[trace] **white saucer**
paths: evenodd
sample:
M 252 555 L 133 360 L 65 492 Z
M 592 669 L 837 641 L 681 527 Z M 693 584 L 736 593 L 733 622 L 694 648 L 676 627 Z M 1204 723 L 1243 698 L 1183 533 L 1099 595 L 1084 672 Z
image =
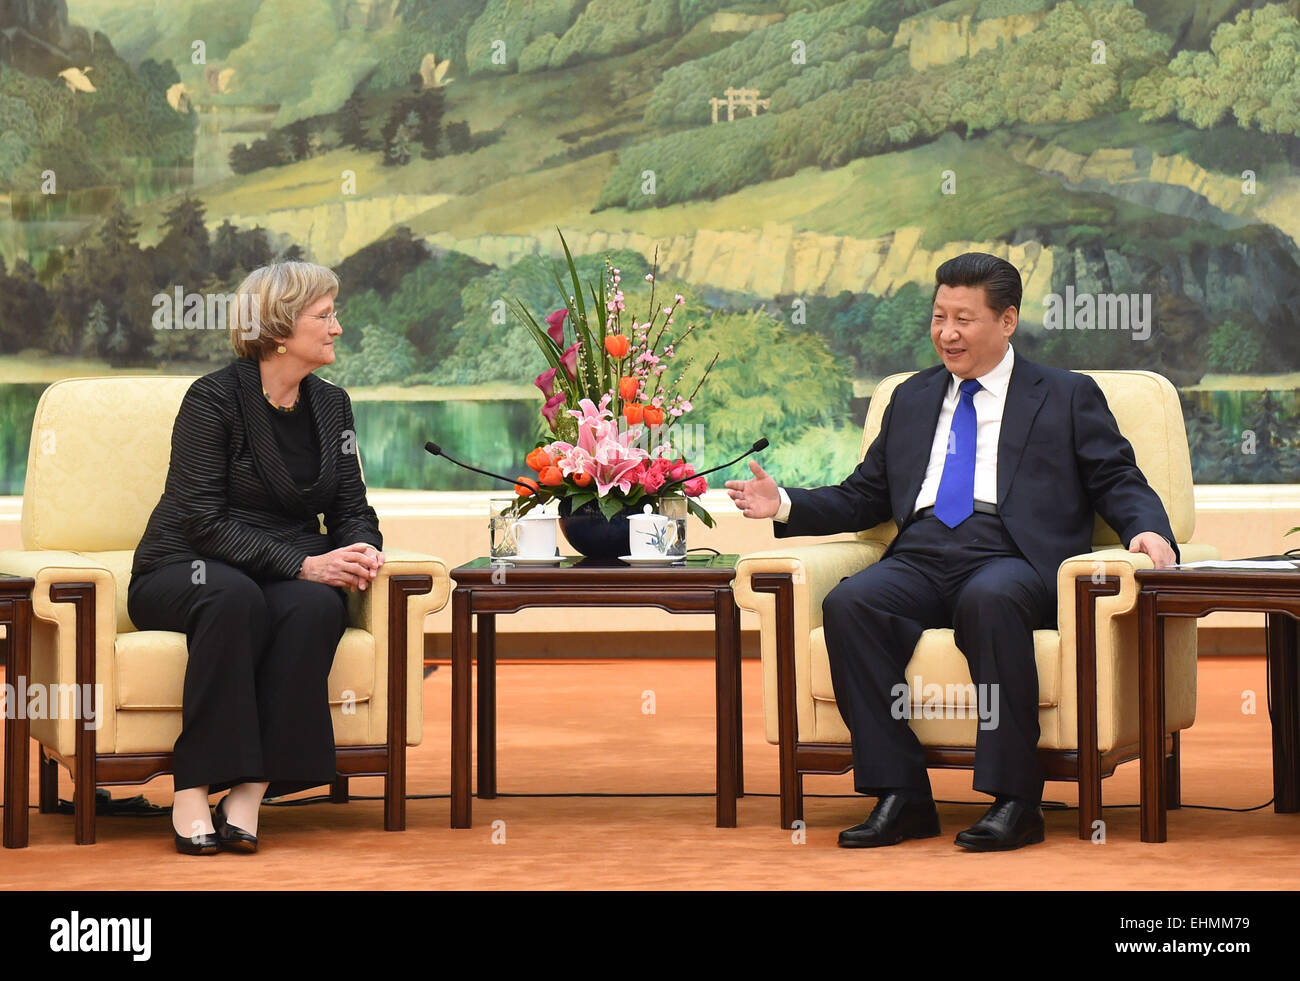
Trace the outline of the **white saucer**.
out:
M 665 566 L 685 562 L 685 556 L 642 556 L 622 555 L 619 560 L 635 566 Z
M 556 564 L 565 560 L 567 556 L 556 555 L 547 557 L 501 556 L 492 559 L 492 563 L 507 563 L 519 565 L 536 565 L 540 566 Z

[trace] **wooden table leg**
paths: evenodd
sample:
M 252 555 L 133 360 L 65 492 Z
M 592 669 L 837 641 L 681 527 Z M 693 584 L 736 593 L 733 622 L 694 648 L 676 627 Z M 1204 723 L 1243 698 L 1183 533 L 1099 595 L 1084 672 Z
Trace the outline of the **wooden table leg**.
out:
M 1267 620 L 1267 665 L 1272 714 L 1274 808 L 1276 813 L 1294 813 L 1300 811 L 1300 666 L 1297 661 L 1297 621 L 1291 617 L 1283 614 L 1269 614 Z
M 29 756 L 30 736 L 26 705 L 9 704 L 6 700 L 3 787 L 4 791 L 3 844 L 4 848 L 24 848 L 28 846 L 29 830 L 28 798 L 29 792 Z M 24 687 L 30 675 L 30 629 L 31 609 L 30 596 L 15 595 L 0 601 L 0 623 L 5 624 L 9 649 L 5 680 L 16 693 L 20 686 Z
M 732 641 L 736 655 L 735 688 L 733 699 L 736 723 L 735 752 L 736 782 L 736 793 L 738 797 L 744 797 L 744 787 L 743 720 L 744 716 L 743 705 L 743 680 L 742 673 L 743 665 L 741 635 L 741 617 L 738 609 L 733 620 L 734 627 Z
M 470 791 L 471 745 L 471 598 L 471 590 L 455 588 L 452 595 L 451 682 L 451 773 L 450 807 L 452 828 L 469 828 L 471 824 L 471 795 Z
M 717 827 L 737 827 L 736 782 L 736 744 L 737 732 L 735 696 L 737 689 L 738 651 L 735 645 L 735 624 L 738 614 L 731 589 L 727 588 L 715 591 L 715 676 L 716 712 L 715 725 L 716 761 Z
M 478 722 L 477 727 L 477 796 L 481 799 L 494 799 L 496 795 L 496 683 L 495 640 L 495 613 L 480 613 L 476 615 L 477 665 L 476 669 Z
M 1164 647 L 1163 621 L 1156 613 L 1157 595 L 1151 592 L 1139 590 L 1138 599 L 1140 737 L 1140 812 L 1141 840 L 1145 842 L 1163 842 L 1167 840 L 1166 785 L 1167 776 L 1164 747 L 1165 694 Z

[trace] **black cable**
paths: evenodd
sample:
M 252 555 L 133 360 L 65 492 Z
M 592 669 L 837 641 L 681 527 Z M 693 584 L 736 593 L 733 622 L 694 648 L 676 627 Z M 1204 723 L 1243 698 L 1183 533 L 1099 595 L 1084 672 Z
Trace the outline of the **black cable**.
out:
M 636 793 L 592 792 L 536 793 L 504 793 L 497 793 L 496 798 L 616 799 L 691 798 L 704 798 L 717 796 L 714 792 L 657 792 Z M 1213 805 L 1182 804 L 1180 809 L 1194 809 L 1235 813 L 1248 813 L 1264 809 L 1274 803 L 1275 797 L 1261 804 L 1243 808 L 1236 808 Z M 325 794 L 306 798 L 287 800 L 264 800 L 262 805 L 274 807 L 292 807 L 335 802 Z M 171 813 L 171 807 L 160 807 L 157 811 L 125 812 L 98 815 L 104 817 L 156 817 Z M 989 801 L 935 799 L 935 804 L 988 807 Z M 1079 806 L 1053 801 L 1044 801 L 1041 806 L 1045 811 L 1076 811 Z M 865 795 L 851 794 L 810 794 L 804 798 L 829 799 L 860 799 Z M 450 799 L 450 794 L 412 794 L 405 797 L 406 801 Z M 384 801 L 383 795 L 349 795 L 347 801 Z M 1140 808 L 1140 803 L 1105 804 L 1102 810 Z M 776 799 L 781 795 L 776 793 L 747 792 L 744 797 Z M 73 804 L 60 798 L 59 807 L 71 812 Z M 28 804 L 31 810 L 38 810 L 39 804 Z

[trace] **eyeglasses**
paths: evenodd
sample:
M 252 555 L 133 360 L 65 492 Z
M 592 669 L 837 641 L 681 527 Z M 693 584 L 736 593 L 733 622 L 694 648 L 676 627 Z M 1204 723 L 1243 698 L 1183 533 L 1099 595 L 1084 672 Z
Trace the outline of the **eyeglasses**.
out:
M 336 323 L 338 322 L 338 317 L 336 312 L 333 311 L 328 314 L 322 315 L 305 314 L 304 316 L 312 317 L 314 319 L 319 319 L 323 321 L 327 324 L 332 321 Z

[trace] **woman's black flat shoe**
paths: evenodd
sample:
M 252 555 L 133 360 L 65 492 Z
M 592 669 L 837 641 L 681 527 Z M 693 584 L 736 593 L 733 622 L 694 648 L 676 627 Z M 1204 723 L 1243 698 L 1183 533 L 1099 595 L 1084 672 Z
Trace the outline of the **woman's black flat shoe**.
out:
M 216 854 L 220 849 L 218 835 L 206 833 L 192 836 L 182 836 L 173 826 L 175 847 L 179 853 L 190 855 L 209 855 Z
M 258 847 L 258 839 L 256 835 L 251 834 L 236 826 L 229 824 L 224 815 L 224 807 L 225 797 L 218 804 L 214 813 L 214 824 L 216 832 L 216 839 L 221 850 L 250 854 L 256 852 Z

